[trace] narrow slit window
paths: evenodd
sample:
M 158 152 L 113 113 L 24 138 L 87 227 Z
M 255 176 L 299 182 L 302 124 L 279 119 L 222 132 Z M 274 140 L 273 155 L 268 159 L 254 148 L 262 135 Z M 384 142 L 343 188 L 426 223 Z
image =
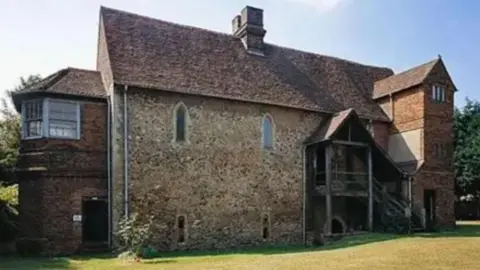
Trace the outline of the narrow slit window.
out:
M 264 214 L 262 218 L 262 235 L 263 239 L 268 239 L 270 236 L 270 228 L 269 224 L 270 224 L 269 220 L 269 216 L 266 214 Z
M 265 149 L 269 149 L 273 148 L 274 138 L 274 130 L 273 121 L 271 117 L 267 115 L 263 117 L 262 130 L 262 147 Z
M 184 243 L 185 241 L 185 217 L 183 216 L 179 216 L 177 221 L 178 237 L 178 243 Z
M 434 155 L 435 157 L 439 157 L 440 156 L 439 149 L 439 144 L 435 143 L 433 145 L 433 149 Z
M 175 141 L 178 142 L 182 142 L 186 141 L 187 129 L 187 109 L 185 105 L 181 104 L 179 104 L 176 109 L 175 114 Z

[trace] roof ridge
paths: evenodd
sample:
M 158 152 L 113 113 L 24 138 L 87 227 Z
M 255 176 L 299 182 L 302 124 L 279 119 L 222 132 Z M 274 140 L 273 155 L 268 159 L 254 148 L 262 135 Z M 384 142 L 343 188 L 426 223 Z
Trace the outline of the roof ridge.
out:
M 131 12 L 114 8 L 108 7 L 101 5 L 100 7 L 102 13 L 102 10 L 106 10 L 116 12 L 123 13 L 127 15 L 131 15 L 136 16 L 147 19 L 153 20 L 172 25 L 180 27 L 188 28 L 196 30 L 199 30 L 216 34 L 218 34 L 231 37 L 234 38 L 238 38 L 231 34 L 227 33 L 205 28 L 185 24 L 164 20 L 150 16 L 146 15 L 138 14 L 140 13 Z
M 66 69 L 74 71 L 78 71 L 89 72 L 96 73 L 101 72 L 97 70 L 93 70 L 81 68 L 71 67 L 70 66 L 66 68 Z
M 231 34 L 227 33 L 209 29 L 180 23 L 164 20 L 150 16 L 113 8 L 104 6 L 100 6 L 101 10 L 105 10 L 123 13 L 129 15 L 137 16 L 142 18 L 154 20 L 175 26 L 187 28 L 195 30 L 199 30 L 226 36 L 237 39 L 239 38 Z M 281 45 L 267 42 L 265 42 L 265 45 L 298 52 L 301 53 L 306 53 L 317 56 L 326 57 L 336 60 L 344 61 L 344 62 L 363 66 L 373 68 L 387 69 L 393 71 L 392 69 L 388 67 L 366 64 L 347 59 L 335 56 L 326 55 L 316 52 L 308 51 L 291 47 Z

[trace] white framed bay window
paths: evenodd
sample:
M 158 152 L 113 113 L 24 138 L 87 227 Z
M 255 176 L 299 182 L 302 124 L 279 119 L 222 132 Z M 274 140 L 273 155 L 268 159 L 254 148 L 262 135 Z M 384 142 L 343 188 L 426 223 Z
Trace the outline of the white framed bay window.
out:
M 78 102 L 47 98 L 43 99 L 27 100 L 22 103 L 22 139 L 32 139 L 44 137 L 49 138 L 72 139 L 80 139 L 80 105 Z

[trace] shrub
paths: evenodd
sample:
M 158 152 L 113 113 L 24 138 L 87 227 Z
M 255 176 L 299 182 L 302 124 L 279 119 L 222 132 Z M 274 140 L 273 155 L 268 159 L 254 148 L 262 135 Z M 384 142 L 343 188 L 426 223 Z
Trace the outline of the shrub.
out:
M 0 233 L 0 242 L 8 242 L 14 240 L 17 234 L 18 211 L 16 207 L 18 207 L 18 185 L 13 185 L 6 187 L 0 187 Z
M 118 229 L 116 235 L 118 239 L 120 250 L 124 254 L 133 254 L 138 257 L 143 257 L 150 254 L 147 244 L 148 239 L 152 236 L 151 230 L 153 221 L 153 217 L 140 217 L 136 212 L 129 217 L 125 217 L 119 222 Z

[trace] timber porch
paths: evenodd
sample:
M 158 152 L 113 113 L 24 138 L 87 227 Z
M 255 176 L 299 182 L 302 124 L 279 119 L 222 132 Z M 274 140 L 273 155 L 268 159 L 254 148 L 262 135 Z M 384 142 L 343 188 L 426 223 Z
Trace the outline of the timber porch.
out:
M 398 226 L 396 219 L 407 219 L 409 228 L 402 227 L 396 229 L 411 230 L 411 205 L 409 204 L 407 188 L 409 179 L 402 170 L 398 168 L 381 147 L 377 145 L 366 126 L 353 110 L 348 110 L 339 113 L 321 125 L 311 138 L 306 142 L 307 196 L 306 208 L 307 232 L 313 232 L 314 238 L 358 231 L 371 231 L 388 226 Z

